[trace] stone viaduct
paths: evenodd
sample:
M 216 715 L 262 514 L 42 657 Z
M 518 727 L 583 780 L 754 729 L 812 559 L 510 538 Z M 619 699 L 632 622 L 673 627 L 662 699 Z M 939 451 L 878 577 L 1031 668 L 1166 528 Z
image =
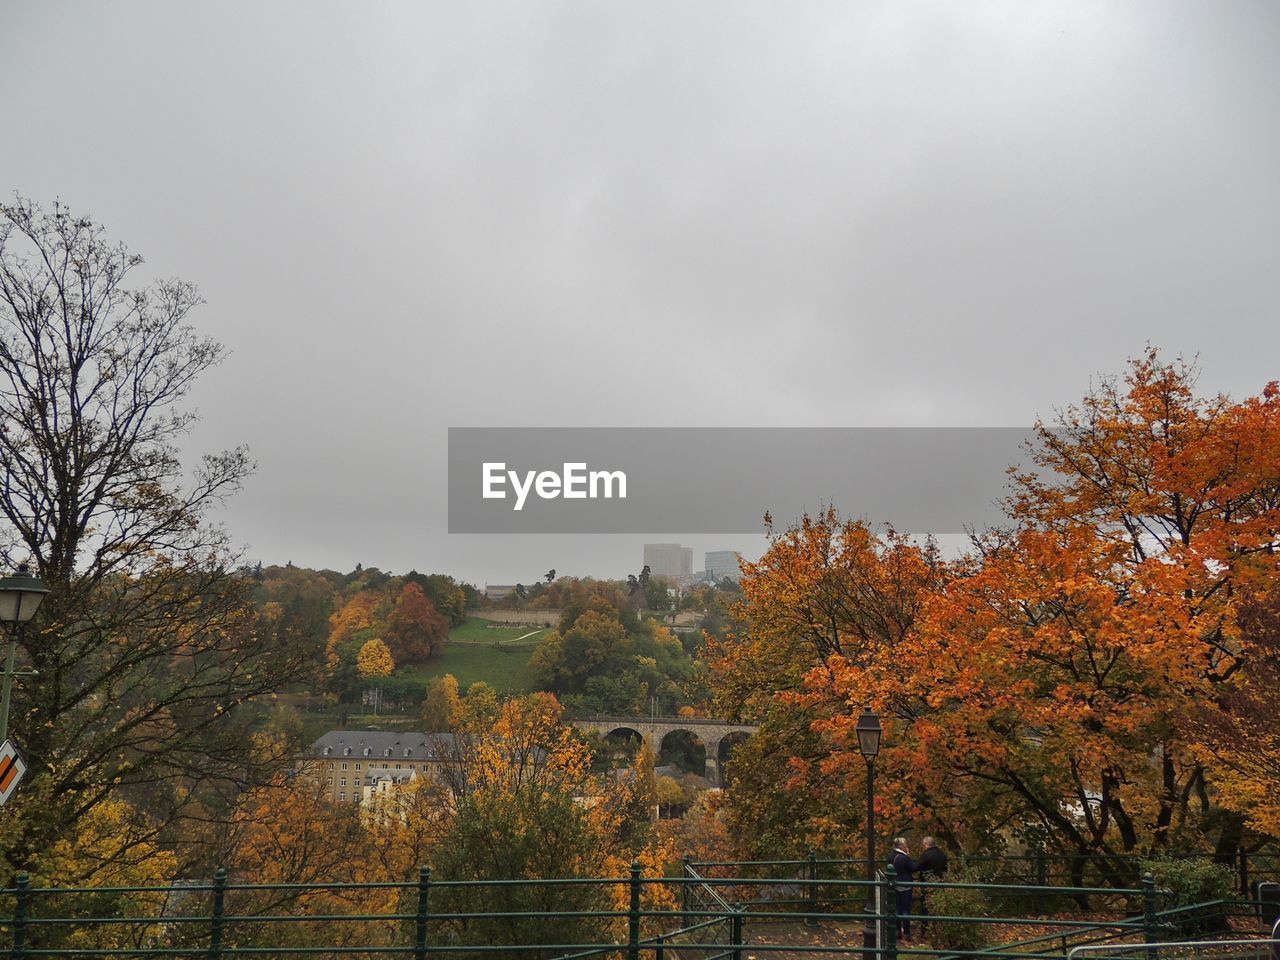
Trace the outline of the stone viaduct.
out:
M 706 776 L 713 784 L 721 785 L 720 772 L 732 735 L 748 736 L 758 731 L 758 726 L 732 723 L 716 719 L 654 716 L 645 717 L 596 716 L 571 720 L 574 726 L 583 731 L 606 737 L 619 732 L 631 733 L 643 739 L 655 754 L 660 754 L 663 742 L 669 734 L 679 731 L 689 733 L 704 745 L 706 752 Z

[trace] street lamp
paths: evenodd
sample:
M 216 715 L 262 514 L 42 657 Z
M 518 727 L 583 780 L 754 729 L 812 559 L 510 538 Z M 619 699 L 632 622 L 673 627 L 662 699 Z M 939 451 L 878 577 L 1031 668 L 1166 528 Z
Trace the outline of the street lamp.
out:
M 13 575 L 0 579 L 0 621 L 9 626 L 9 640 L 0 701 L 0 744 L 7 740 L 8 724 L 19 625 L 30 620 L 49 591 L 41 579 L 31 574 L 28 564 L 22 562 Z
M 873 952 L 878 948 L 875 915 L 874 883 L 875 879 L 874 787 L 874 760 L 879 751 L 882 729 L 878 716 L 867 705 L 856 725 L 859 749 L 867 764 L 866 864 L 867 892 L 864 927 L 864 949 L 869 960 L 877 955 Z

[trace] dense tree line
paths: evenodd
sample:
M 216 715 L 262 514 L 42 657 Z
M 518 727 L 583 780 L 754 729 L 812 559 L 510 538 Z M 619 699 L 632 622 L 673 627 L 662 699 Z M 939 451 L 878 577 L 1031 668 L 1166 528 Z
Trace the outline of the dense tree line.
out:
M 675 636 L 653 619 L 639 619 L 627 604 L 621 590 L 570 604 L 562 611 L 557 626 L 537 647 L 530 660 L 538 688 L 555 693 L 571 711 L 582 713 L 646 714 L 655 707 L 669 714 L 684 704 L 702 701 L 702 677 L 698 665 Z
M 1054 424 L 1039 426 L 1035 469 L 1012 476 L 1006 527 L 976 535 L 966 556 L 944 562 L 933 545 L 840 519 L 832 509 L 773 535 L 770 550 L 744 576 L 743 629 L 716 647 L 713 672 L 722 709 L 763 723 L 762 734 L 738 753 L 731 798 L 742 836 L 765 851 L 821 844 L 853 851 L 860 841 L 864 766 L 854 729 L 862 705 L 873 704 L 886 724 L 880 783 L 886 830 L 916 826 L 968 851 L 1020 842 L 1083 855 L 1206 850 L 1225 856 L 1280 835 L 1276 798 L 1279 742 L 1267 720 L 1277 707 L 1275 627 L 1280 585 L 1280 389 L 1273 383 L 1244 401 L 1196 396 L 1194 369 L 1152 353 L 1133 362 L 1125 380 L 1106 380 Z
M 315 663 L 322 688 L 346 702 L 356 699 L 370 674 L 361 672 L 358 655 L 375 640 L 386 647 L 393 667 L 426 663 L 442 654 L 451 627 L 465 622 L 472 599 L 468 587 L 443 574 L 422 575 L 414 571 L 398 576 L 359 566 L 348 574 L 304 569 L 290 565 L 254 568 L 255 595 L 264 627 L 278 643 L 301 651 Z

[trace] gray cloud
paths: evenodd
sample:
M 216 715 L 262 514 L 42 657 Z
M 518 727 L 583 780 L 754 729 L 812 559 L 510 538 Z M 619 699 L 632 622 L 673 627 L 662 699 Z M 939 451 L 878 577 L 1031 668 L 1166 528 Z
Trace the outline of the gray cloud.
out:
M 1280 8 L 1269 2 L 659 4 L 655 3 L 309 4 L 9 3 L 0 14 L 1 166 L 7 187 L 94 214 L 161 273 L 196 280 L 209 302 L 198 320 L 234 352 L 195 396 L 205 416 L 192 450 L 249 442 L 261 468 L 224 518 L 264 561 L 450 570 L 481 581 L 532 578 L 540 567 L 615 575 L 637 566 L 643 539 L 449 537 L 446 532 L 444 443 L 448 426 L 773 425 L 1019 425 L 1081 395 L 1095 373 L 1115 371 L 1148 340 L 1202 357 L 1205 389 L 1251 392 L 1276 375 L 1280 188 L 1277 184 Z

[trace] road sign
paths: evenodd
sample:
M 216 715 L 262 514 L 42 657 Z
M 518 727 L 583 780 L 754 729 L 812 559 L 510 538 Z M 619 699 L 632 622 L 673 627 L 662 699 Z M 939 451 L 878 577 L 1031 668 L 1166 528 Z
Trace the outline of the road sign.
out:
M 6 740 L 0 747 L 0 806 L 4 805 L 12 795 L 26 771 L 26 765 L 20 756 L 11 740 Z

